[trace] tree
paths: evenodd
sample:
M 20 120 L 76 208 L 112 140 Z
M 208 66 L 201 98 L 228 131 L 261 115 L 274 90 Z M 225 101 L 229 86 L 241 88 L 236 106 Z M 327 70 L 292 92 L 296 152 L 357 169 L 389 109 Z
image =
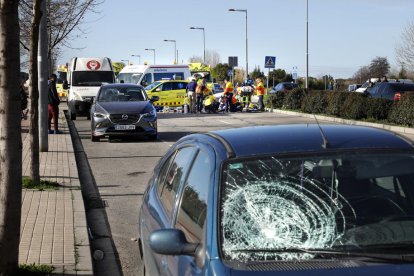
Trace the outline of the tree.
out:
M 222 64 L 220 63 L 213 67 L 211 71 L 212 77 L 216 79 L 218 81 L 224 81 L 224 79 L 228 78 L 228 70 L 231 69 L 228 65 L 229 64 Z
M 215 67 L 216 65 L 220 63 L 220 56 L 218 52 L 211 50 L 207 50 L 206 53 L 206 59 L 205 63 L 211 66 L 211 67 Z
M 410 21 L 408 25 L 403 31 L 401 35 L 401 43 L 397 45 L 396 50 L 396 54 L 398 62 L 403 66 L 407 66 L 413 70 L 414 68 L 414 21 Z
M 389 73 L 390 67 L 389 63 L 386 57 L 377 57 L 372 60 L 370 65 L 369 68 L 371 74 L 371 78 L 372 76 L 380 78 L 380 77 L 385 76 Z
M 358 83 L 362 83 L 364 82 L 371 77 L 371 74 L 369 66 L 363 66 L 354 74 L 353 79 L 355 79 Z
M 201 63 L 203 62 L 203 58 L 199 56 L 193 56 L 189 58 L 189 63 Z
M 0 99 L 0 173 L 0 275 L 17 275 L 21 212 L 21 207 L 22 153 L 20 106 L 19 82 L 20 76 L 19 30 L 18 9 L 19 0 L 0 0 Z
M 258 78 L 261 78 L 264 83 L 265 83 L 267 78 L 266 77 L 264 73 L 260 69 L 260 67 L 255 67 L 255 68 L 251 74 L 250 73 L 251 79 L 253 79 L 254 80 Z
M 86 13 L 98 13 L 97 9 L 99 5 L 103 3 L 103 0 L 48 0 L 48 16 L 48 53 L 49 71 L 53 70 L 55 61 L 59 54 L 61 46 L 65 47 L 72 48 L 71 41 L 80 36 L 85 36 L 85 31 L 81 27 L 85 19 Z M 27 45 L 30 45 L 30 41 L 31 19 L 33 15 L 32 8 L 34 0 L 21 0 L 19 18 L 22 23 L 21 34 L 21 45 L 26 51 L 30 51 Z

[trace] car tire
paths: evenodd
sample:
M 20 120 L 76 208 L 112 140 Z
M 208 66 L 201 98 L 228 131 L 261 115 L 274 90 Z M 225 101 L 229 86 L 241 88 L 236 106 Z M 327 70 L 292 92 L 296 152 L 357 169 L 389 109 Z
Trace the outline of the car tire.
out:
M 69 111 L 70 115 L 70 119 L 72 120 L 76 120 L 76 113 L 74 113 L 71 111 Z
M 158 133 L 155 134 L 151 135 L 150 134 L 149 139 L 151 141 L 156 141 L 158 138 Z
M 86 116 L 87 120 L 90 120 L 91 118 L 91 116 L 89 112 Z

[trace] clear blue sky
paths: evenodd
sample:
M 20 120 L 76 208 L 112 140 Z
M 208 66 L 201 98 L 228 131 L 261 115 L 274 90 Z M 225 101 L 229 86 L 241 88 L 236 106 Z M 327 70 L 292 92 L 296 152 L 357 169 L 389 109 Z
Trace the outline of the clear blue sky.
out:
M 141 56 L 141 64 L 145 61 L 153 63 L 153 54 L 144 48 L 156 48 L 156 64 L 171 64 L 174 59 L 174 43 L 162 41 L 166 39 L 176 40 L 179 61 L 187 62 L 191 56 L 203 56 L 203 42 L 202 31 L 190 30 L 191 26 L 205 28 L 206 38 L 206 49 L 218 52 L 223 63 L 228 61 L 228 56 L 239 56 L 239 66 L 245 67 L 245 14 L 240 12 L 228 12 L 229 8 L 248 9 L 248 36 L 249 72 L 257 65 L 264 71 L 264 56 L 277 56 L 276 68 L 282 68 L 290 72 L 293 66 L 297 66 L 299 75 L 305 75 L 306 57 L 306 0 L 212 0 L 208 1 L 180 0 L 175 1 L 165 0 L 139 1 L 135 0 L 107 0 L 100 7 L 100 14 L 89 14 L 83 27 L 87 33 L 72 41 L 72 46 L 83 50 L 65 49 L 58 63 L 63 63 L 75 56 L 108 56 L 114 61 L 127 60 L 137 64 L 139 59 L 130 55 L 137 54 Z M 335 78 L 351 77 L 360 66 L 368 65 L 375 56 L 387 57 L 393 68 L 398 68 L 395 56 L 395 48 L 405 27 L 414 19 L 414 0 L 309 0 L 309 75 L 316 77 L 331 73 Z

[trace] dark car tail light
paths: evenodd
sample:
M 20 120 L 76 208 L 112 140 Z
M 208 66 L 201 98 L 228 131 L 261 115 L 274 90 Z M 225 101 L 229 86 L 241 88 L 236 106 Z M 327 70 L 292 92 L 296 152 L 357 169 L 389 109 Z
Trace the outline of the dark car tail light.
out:
M 401 98 L 401 92 L 396 92 L 394 95 L 393 100 L 396 101 L 400 100 Z

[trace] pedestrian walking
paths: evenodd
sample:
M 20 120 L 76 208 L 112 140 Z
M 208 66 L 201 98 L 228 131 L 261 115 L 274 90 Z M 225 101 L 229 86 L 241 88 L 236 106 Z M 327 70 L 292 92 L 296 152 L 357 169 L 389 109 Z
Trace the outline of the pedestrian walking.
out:
M 231 82 L 227 79 L 224 80 L 225 84 L 224 94 L 223 92 L 224 96 L 225 94 L 226 100 L 225 111 L 227 112 L 230 110 L 232 110 L 232 101 L 234 88 L 232 82 Z
M 62 132 L 58 129 L 58 125 L 59 107 L 60 101 L 59 97 L 57 93 L 56 85 L 57 75 L 55 74 L 51 74 L 48 84 L 48 133 L 51 134 L 61 134 Z M 54 129 L 52 130 L 51 128 L 52 118 L 53 120 Z
M 263 100 L 265 89 L 264 90 L 264 85 L 261 79 L 262 78 L 257 78 L 256 81 L 257 85 L 256 86 L 256 94 L 259 98 L 258 103 L 259 107 L 258 107 L 260 111 L 264 111 L 264 105 Z
M 196 91 L 197 83 L 195 77 L 192 77 L 186 88 L 187 92 L 187 96 L 189 99 L 189 112 L 192 113 L 196 113 Z

